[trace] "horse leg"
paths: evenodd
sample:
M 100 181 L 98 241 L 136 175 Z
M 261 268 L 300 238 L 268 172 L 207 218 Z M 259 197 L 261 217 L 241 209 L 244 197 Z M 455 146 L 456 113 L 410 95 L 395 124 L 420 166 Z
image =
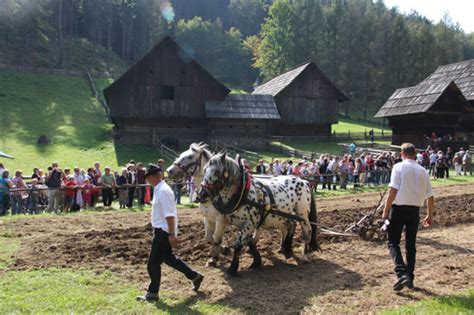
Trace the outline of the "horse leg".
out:
M 282 252 L 284 255 L 286 259 L 288 259 L 294 256 L 292 245 L 293 240 L 296 227 L 296 223 L 292 221 L 290 221 L 286 227 L 287 228 L 282 230 L 286 232 L 281 234 L 283 235 L 284 234 L 282 245 Z
M 302 262 L 309 262 L 309 256 L 308 256 L 311 252 L 309 248 L 309 245 L 311 237 L 311 227 L 310 222 L 306 220 L 301 222 L 302 236 L 302 237 L 304 241 L 304 252 L 301 258 Z
M 216 267 L 219 260 L 219 257 L 222 250 L 221 246 L 225 230 L 225 223 L 224 216 L 220 214 L 214 217 L 213 225 L 214 225 L 213 235 L 211 235 L 211 242 L 212 246 L 211 257 L 207 262 L 206 266 Z
M 257 230 L 253 239 L 251 239 L 246 243 L 249 247 L 249 251 L 253 258 L 254 259 L 252 265 L 249 267 L 252 269 L 260 269 L 262 265 L 261 257 L 259 252 L 257 248 L 257 244 L 259 235 L 259 231 Z
M 227 274 L 236 276 L 239 267 L 239 263 L 240 257 L 244 244 L 248 244 L 249 241 L 252 240 L 252 236 L 255 229 L 252 222 L 248 221 L 244 225 L 239 232 L 239 235 L 234 245 L 234 253 L 232 261 L 230 266 L 228 270 L 227 269 Z

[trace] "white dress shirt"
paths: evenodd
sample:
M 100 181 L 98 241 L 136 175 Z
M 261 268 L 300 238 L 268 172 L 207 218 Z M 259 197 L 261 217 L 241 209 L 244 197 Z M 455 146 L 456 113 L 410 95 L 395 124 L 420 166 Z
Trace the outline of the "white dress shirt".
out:
M 405 206 L 412 206 L 421 207 L 426 199 L 434 195 L 429 177 L 428 172 L 414 160 L 407 159 L 402 162 L 395 164 L 392 171 L 391 180 L 389 187 L 391 187 L 398 190 L 396 197 L 393 203 L 394 205 Z
M 158 228 L 163 230 L 169 234 L 168 225 L 166 219 L 168 217 L 175 217 L 175 234 L 179 233 L 178 232 L 178 220 L 177 211 L 176 207 L 174 194 L 170 186 L 163 181 L 154 187 L 154 193 L 152 203 L 151 220 L 151 224 L 153 228 Z

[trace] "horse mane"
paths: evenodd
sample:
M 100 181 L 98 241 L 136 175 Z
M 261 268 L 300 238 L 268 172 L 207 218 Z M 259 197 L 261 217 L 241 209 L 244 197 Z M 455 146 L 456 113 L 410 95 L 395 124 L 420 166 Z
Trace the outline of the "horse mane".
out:
M 207 160 L 210 160 L 212 156 L 212 154 L 209 150 L 208 148 L 208 144 L 206 144 L 202 142 L 198 143 L 193 143 L 190 145 L 190 149 L 197 151 L 203 154 Z

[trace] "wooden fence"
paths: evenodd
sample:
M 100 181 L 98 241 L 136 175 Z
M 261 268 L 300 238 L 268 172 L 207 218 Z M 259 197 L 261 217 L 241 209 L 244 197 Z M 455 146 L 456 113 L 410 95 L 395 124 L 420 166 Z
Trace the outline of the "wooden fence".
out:
M 86 75 L 89 72 L 83 71 L 73 70 L 50 68 L 38 67 L 28 66 L 14 65 L 4 64 L 0 64 L 0 70 L 10 70 L 20 72 L 33 73 L 54 75 L 69 76 L 76 76 L 78 77 Z M 114 78 L 120 76 L 116 73 L 102 72 L 93 72 L 95 71 L 89 73 L 92 77 L 101 78 Z

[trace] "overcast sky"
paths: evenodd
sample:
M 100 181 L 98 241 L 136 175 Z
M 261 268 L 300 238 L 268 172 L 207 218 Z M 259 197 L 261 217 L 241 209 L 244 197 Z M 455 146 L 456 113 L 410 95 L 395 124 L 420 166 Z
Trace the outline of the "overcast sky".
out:
M 465 32 L 474 32 L 474 0 L 383 0 L 387 7 L 399 6 L 398 7 L 401 12 L 409 13 L 414 10 L 432 20 L 436 23 L 442 18 L 445 12 L 449 13 L 451 18 L 454 23 L 458 23 Z

